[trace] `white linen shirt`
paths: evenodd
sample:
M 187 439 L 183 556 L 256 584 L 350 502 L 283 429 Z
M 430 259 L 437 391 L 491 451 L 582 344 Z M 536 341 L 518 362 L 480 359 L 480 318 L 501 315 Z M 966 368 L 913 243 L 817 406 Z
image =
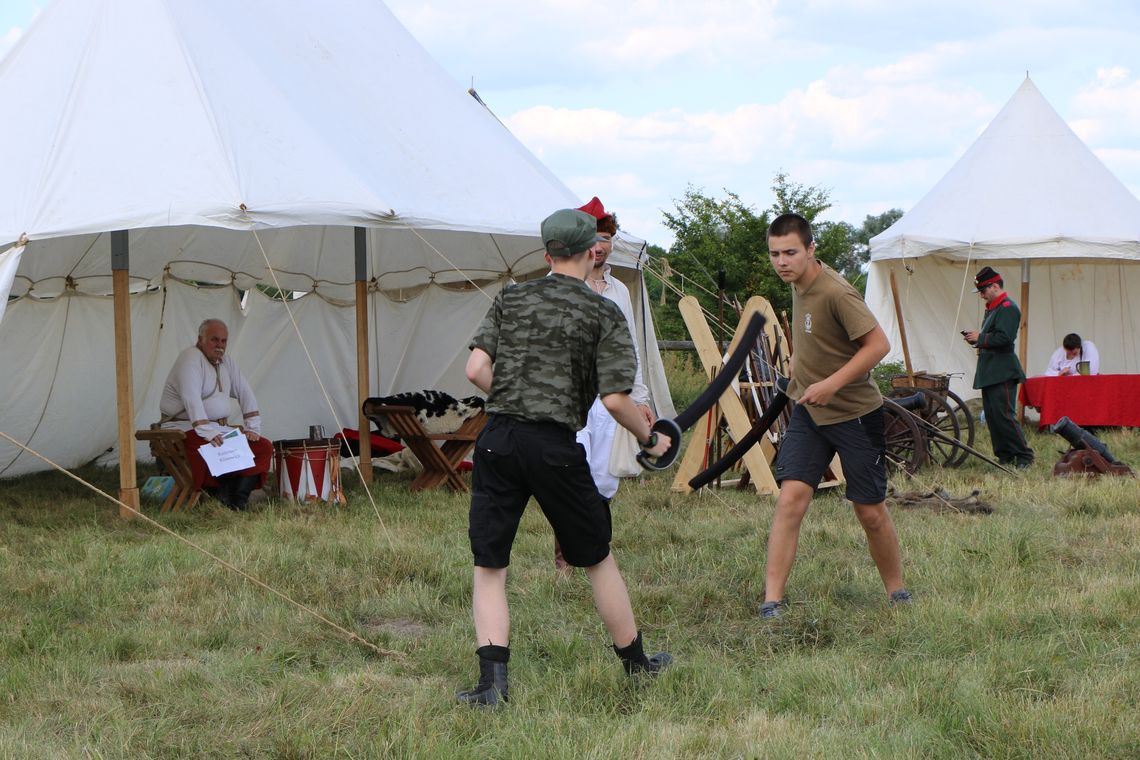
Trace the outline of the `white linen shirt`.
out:
M 213 365 L 195 344 L 181 352 L 175 362 L 166 381 L 160 402 L 164 428 L 188 431 L 193 429 L 203 438 L 208 440 L 233 428 L 220 424 L 217 420 L 228 420 L 231 410 L 230 398 L 237 399 L 243 415 L 258 411 L 257 401 L 248 382 L 241 373 L 233 359 L 227 353 L 218 365 Z M 244 419 L 244 428 L 260 434 L 260 414 Z M 195 427 L 190 423 L 200 420 L 209 421 Z
M 1067 358 L 1066 351 L 1063 346 L 1055 350 L 1050 359 L 1044 374 L 1048 376 L 1057 376 L 1061 374 L 1061 370 L 1068 369 L 1070 374 L 1078 374 L 1077 367 L 1078 362 L 1083 361 L 1089 362 L 1089 375 L 1099 375 L 1099 353 L 1092 341 L 1082 340 L 1081 351 L 1072 359 Z
M 611 274 L 611 268 L 608 264 L 603 267 L 603 276 L 605 284 L 600 294 L 618 305 L 625 317 L 633 342 L 636 359 L 636 368 L 634 382 L 630 395 L 635 404 L 649 406 L 649 391 L 643 380 L 642 365 L 635 328 L 635 324 L 630 294 L 627 286 Z

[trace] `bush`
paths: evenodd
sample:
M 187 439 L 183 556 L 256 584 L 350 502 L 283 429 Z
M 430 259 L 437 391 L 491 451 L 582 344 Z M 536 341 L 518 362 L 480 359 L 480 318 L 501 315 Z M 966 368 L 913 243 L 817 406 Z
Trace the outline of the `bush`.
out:
M 872 376 L 878 386 L 881 393 L 885 396 L 891 396 L 891 377 L 905 373 L 905 365 L 901 362 L 883 362 L 876 366 L 872 371 Z
M 709 381 L 702 369 L 696 353 L 691 351 L 667 351 L 662 353 L 663 364 L 669 387 L 670 393 L 675 409 L 680 410 L 687 408 L 707 386 Z

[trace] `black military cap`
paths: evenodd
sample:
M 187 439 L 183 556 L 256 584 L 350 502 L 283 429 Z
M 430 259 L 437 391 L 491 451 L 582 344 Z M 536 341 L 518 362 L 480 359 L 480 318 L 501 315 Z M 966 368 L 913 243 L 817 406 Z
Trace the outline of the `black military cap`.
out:
M 989 285 L 996 283 L 1002 279 L 1001 275 L 988 266 L 984 266 L 975 276 L 975 290 L 980 291 Z

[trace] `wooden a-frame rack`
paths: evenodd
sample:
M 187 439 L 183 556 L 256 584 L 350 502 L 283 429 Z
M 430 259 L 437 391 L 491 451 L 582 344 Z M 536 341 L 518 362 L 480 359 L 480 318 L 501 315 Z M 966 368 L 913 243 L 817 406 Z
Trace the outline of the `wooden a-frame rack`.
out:
M 752 423 L 739 390 L 731 386 L 720 398 L 717 404 L 693 426 L 690 440 L 672 484 L 673 492 L 691 492 L 688 482 L 711 463 L 715 439 L 720 433 L 722 418 L 732 441 L 740 440 L 752 429 Z M 696 297 L 686 296 L 679 300 L 679 309 L 693 342 L 706 375 L 710 380 L 723 368 L 723 357 Z M 752 296 L 745 305 L 726 353 L 731 354 L 741 338 L 741 327 L 747 324 L 754 312 L 765 316 L 763 336 L 770 348 L 769 355 L 776 357 L 776 345 L 788 346 L 770 303 L 761 296 Z M 768 436 L 764 436 L 759 446 L 752 447 L 741 460 L 758 494 L 767 495 L 777 494 L 778 489 L 771 467 L 776 451 Z M 830 469 L 819 488 L 840 485 L 844 480 L 838 457 L 834 457 Z M 777 357 L 778 369 L 782 374 L 787 374 L 786 357 Z M 772 386 L 771 382 L 755 378 L 752 384 Z

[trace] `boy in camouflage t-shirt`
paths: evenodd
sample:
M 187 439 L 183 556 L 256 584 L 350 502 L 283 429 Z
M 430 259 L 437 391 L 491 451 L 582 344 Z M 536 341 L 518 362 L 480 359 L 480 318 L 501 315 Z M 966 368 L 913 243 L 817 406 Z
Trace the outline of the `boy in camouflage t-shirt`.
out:
M 770 259 L 779 277 L 793 287 L 792 368 L 788 395 L 797 402 L 777 456 L 774 476 L 781 487 L 769 536 L 764 601 L 760 609 L 761 618 L 779 617 L 786 604 L 783 593 L 795 558 L 800 527 L 821 478 L 833 456 L 838 453 L 847 482 L 846 494 L 867 537 L 869 549 L 892 604 L 907 603 L 912 598 L 903 586 L 899 542 L 886 505 L 885 447 L 882 399 L 869 371 L 889 352 L 888 340 L 858 292 L 840 275 L 814 258 L 815 246 L 809 222 L 795 214 L 780 215 L 767 230 Z
M 533 495 L 555 532 L 569 564 L 586 568 L 598 610 L 627 673 L 656 673 L 671 662 L 667 653 L 646 657 L 623 579 L 610 552 L 611 524 L 609 509 L 593 482 L 583 449 L 575 440 L 575 432 L 584 425 L 589 408 L 598 394 L 616 420 L 633 433 L 650 455 L 661 456 L 672 444 L 668 437 L 655 435 L 630 398 L 636 361 L 629 329 L 618 306 L 592 292 L 583 280 L 593 264 L 597 235 L 594 217 L 569 208 L 549 216 L 541 226 L 550 276 L 505 288 L 497 297 L 471 343 L 466 377 L 489 396 L 485 407 L 490 417 L 475 446 L 469 537 L 474 558 L 473 611 L 480 664 L 480 684 L 457 695 L 462 703 L 493 706 L 508 700 L 509 612 L 506 595 L 506 570 L 518 525 L 528 500 Z

